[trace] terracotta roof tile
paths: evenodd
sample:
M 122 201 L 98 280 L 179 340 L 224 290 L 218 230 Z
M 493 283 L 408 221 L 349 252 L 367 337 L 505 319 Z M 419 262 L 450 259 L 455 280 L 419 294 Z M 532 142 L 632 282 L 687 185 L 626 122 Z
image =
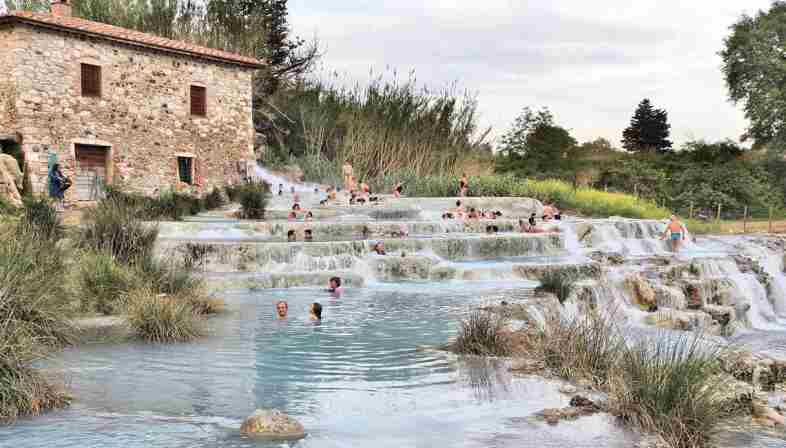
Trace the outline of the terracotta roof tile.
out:
M 195 57 L 216 60 L 224 62 L 259 68 L 263 67 L 263 63 L 257 59 L 215 49 L 190 44 L 185 42 L 168 39 L 102 23 L 90 21 L 74 17 L 57 16 L 49 14 L 24 11 L 15 11 L 4 15 L 0 15 L 0 21 L 17 21 L 26 23 L 36 26 L 41 26 L 86 34 L 139 46 L 150 47 L 161 50 L 189 54 Z

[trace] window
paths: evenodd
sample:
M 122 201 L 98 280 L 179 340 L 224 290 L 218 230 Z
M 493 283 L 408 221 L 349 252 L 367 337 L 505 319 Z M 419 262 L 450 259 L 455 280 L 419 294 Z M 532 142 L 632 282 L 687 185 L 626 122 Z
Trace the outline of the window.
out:
M 192 85 L 190 89 L 191 109 L 191 114 L 197 116 L 206 116 L 207 108 L 207 100 L 206 89 L 205 87 L 197 86 Z
M 179 180 L 184 183 L 191 185 L 193 184 L 193 168 L 194 166 L 192 157 L 177 157 L 178 165 L 178 170 Z
M 87 64 L 81 64 L 81 82 L 82 96 L 91 97 L 101 97 L 101 67 L 99 66 Z

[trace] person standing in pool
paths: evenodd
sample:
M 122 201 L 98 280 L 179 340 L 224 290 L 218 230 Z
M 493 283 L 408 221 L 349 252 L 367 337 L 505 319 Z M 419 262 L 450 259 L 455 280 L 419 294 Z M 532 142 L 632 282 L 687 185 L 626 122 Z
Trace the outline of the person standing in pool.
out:
M 342 167 L 342 172 L 345 190 L 351 190 L 351 180 L 354 175 L 354 170 L 352 165 L 349 160 L 344 163 Z
M 687 237 L 687 227 L 678 219 L 676 215 L 671 215 L 670 220 L 664 232 L 663 238 L 669 240 L 671 246 L 672 252 L 676 253 L 678 251 L 681 244 Z
M 459 195 L 462 197 L 468 196 L 467 195 L 469 189 L 469 186 L 468 179 L 466 174 L 462 174 L 462 176 L 459 183 Z
M 287 319 L 288 309 L 288 305 L 286 301 L 279 301 L 276 305 L 276 315 L 278 320 L 283 320 Z

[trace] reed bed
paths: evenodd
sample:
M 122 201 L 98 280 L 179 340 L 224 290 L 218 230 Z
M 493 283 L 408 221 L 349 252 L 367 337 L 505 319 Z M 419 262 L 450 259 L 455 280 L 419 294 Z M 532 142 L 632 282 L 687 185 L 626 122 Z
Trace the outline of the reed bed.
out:
M 155 343 L 163 343 L 186 342 L 196 339 L 206 334 L 205 320 L 188 298 L 178 295 L 157 294 L 149 289 L 136 289 L 129 298 L 128 323 L 137 336 L 148 342 Z

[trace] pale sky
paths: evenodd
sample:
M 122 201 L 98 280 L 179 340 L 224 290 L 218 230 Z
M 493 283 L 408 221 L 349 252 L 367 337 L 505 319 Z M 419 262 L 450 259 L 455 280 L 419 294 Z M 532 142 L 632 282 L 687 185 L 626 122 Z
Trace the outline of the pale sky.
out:
M 770 6 L 772 0 L 659 0 L 646 2 L 627 0 L 289 0 L 290 20 L 295 34 L 308 38 L 317 35 L 325 51 L 324 65 L 349 79 L 366 80 L 370 69 L 383 73 L 388 66 L 404 73 L 414 69 L 419 80 L 437 88 L 455 80 L 463 87 L 478 93 L 484 125 L 491 125 L 500 136 L 524 106 L 548 106 L 558 119 L 580 142 L 604 136 L 617 146 L 637 103 L 645 96 L 669 112 L 673 140 L 680 143 L 691 139 L 737 139 L 748 125 L 740 110 L 728 102 L 718 54 L 730 27 L 744 11 L 750 14 Z

